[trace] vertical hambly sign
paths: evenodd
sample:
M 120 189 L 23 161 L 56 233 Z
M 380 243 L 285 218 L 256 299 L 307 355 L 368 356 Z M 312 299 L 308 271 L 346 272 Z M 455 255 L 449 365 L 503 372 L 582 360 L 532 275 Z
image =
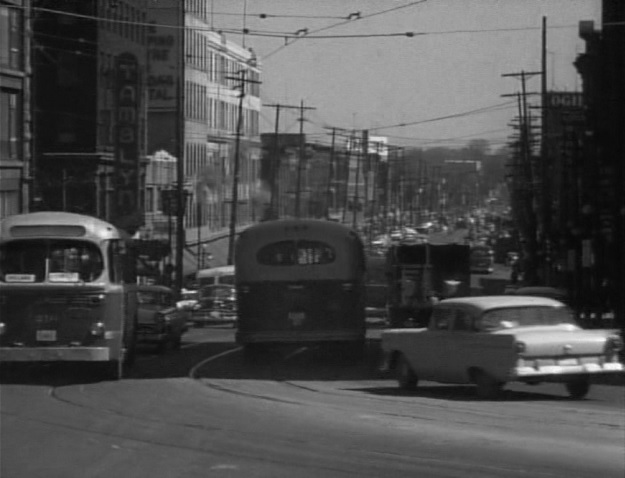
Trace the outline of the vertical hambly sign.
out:
M 171 27 L 176 25 L 177 9 L 181 7 L 174 4 L 167 6 L 165 1 L 161 6 L 150 8 L 149 12 L 151 25 L 148 29 L 147 43 L 148 69 L 147 83 L 150 106 L 150 110 L 174 110 L 176 106 L 176 95 L 178 66 L 178 41 L 179 29 Z
M 117 56 L 116 67 L 116 78 L 117 82 L 116 97 L 117 107 L 116 111 L 115 156 L 115 225 L 130 231 L 141 225 L 141 213 L 139 205 L 139 115 L 140 97 L 139 93 L 140 85 L 139 64 L 136 56 L 130 53 L 124 53 Z

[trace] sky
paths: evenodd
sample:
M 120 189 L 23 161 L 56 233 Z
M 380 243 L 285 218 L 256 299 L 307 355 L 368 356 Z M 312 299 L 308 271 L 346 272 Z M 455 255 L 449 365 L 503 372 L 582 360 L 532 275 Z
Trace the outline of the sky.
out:
M 521 90 L 521 79 L 505 75 L 541 71 L 542 19 L 547 22 L 547 88 L 556 91 L 581 91 L 581 83 L 573 63 L 577 55 L 586 51 L 578 32 L 579 21 L 591 19 L 600 30 L 601 0 L 205 0 L 211 2 L 213 28 L 224 32 L 227 38 L 255 51 L 261 63 L 261 98 L 264 105 L 278 104 L 311 108 L 305 111 L 304 131 L 310 141 L 329 144 L 331 127 L 349 130 L 367 129 L 372 136 L 388 136 L 388 144 L 421 148 L 443 147 L 458 148 L 475 139 L 487 139 L 494 149 L 504 145 L 513 131 L 510 125 L 517 113 L 517 99 L 513 96 Z M 298 109 L 281 109 L 280 133 L 299 132 Z M 275 108 L 264 107 L 261 114 L 261 132 L 275 132 Z M 541 77 L 529 76 L 526 86 L 529 93 L 540 93 Z M 527 97 L 538 105 L 539 96 Z

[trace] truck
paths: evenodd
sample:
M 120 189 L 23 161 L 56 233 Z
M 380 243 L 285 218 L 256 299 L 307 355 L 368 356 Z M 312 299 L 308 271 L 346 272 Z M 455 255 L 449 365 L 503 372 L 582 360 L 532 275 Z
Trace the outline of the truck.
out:
M 386 262 L 388 285 L 388 322 L 390 327 L 397 328 L 409 326 L 423 327 L 427 325 L 433 304 L 444 298 L 469 296 L 471 291 L 470 283 L 471 275 L 471 249 L 469 245 L 461 244 L 436 244 L 428 243 L 406 244 L 399 243 L 390 247 L 387 253 Z

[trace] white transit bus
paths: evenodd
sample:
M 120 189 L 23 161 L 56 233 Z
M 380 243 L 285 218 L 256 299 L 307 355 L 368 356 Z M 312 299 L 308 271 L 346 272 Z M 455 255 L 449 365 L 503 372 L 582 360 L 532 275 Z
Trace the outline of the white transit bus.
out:
M 128 235 L 106 222 L 93 217 L 63 212 L 37 212 L 11 216 L 0 221 L 0 361 L 4 363 L 21 362 L 87 362 L 104 378 L 119 379 L 133 360 L 135 353 L 137 312 L 136 277 L 136 263 Z

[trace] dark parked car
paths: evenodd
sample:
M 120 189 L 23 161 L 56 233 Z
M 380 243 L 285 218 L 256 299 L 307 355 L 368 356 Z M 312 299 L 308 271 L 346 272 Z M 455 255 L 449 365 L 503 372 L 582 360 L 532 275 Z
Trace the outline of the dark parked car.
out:
M 234 286 L 226 284 L 216 284 L 203 287 L 200 289 L 198 303 L 194 308 L 191 315 L 191 320 L 194 325 L 200 327 L 204 325 L 210 324 L 231 323 L 234 327 L 237 317 L 237 307 L 236 290 Z
M 156 285 L 140 285 L 137 290 L 138 306 L 138 316 L 137 337 L 139 343 L 155 344 L 162 353 L 169 347 L 176 349 L 180 348 L 182 335 L 188 330 L 187 323 L 187 316 L 185 312 L 177 308 L 174 292 L 168 287 Z

